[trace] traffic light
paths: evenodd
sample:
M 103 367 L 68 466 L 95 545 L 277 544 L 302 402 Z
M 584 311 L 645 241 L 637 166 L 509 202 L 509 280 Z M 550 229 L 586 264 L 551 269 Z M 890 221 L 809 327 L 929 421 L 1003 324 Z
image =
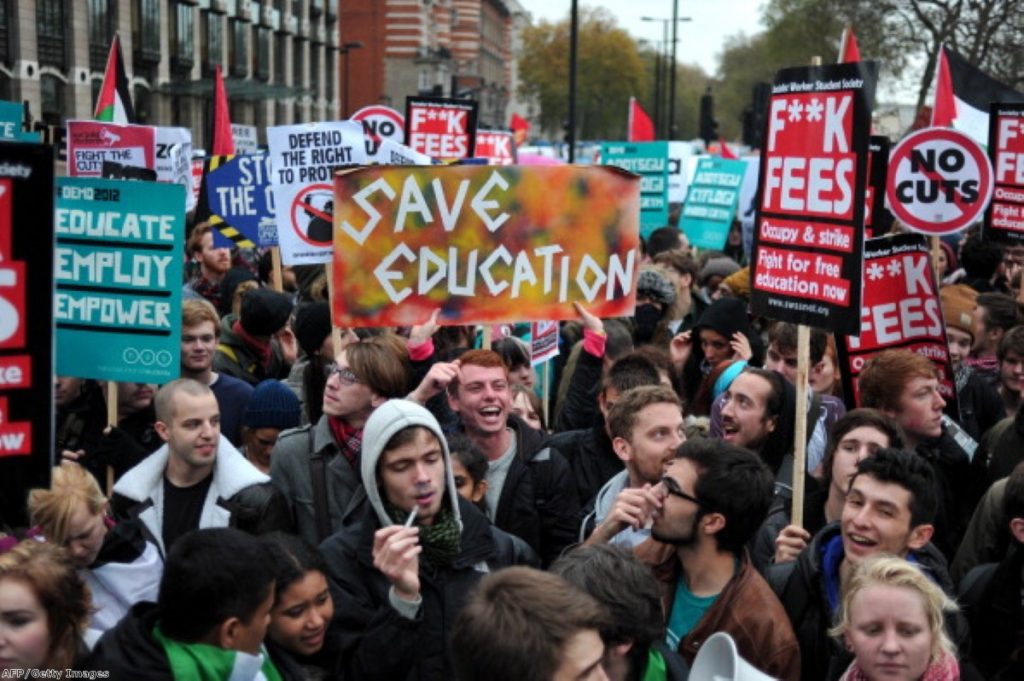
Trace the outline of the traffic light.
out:
M 704 140 L 706 145 L 719 138 L 718 129 L 718 123 L 714 116 L 714 102 L 710 86 L 708 86 L 705 94 L 701 97 L 699 126 L 700 130 L 700 138 Z
M 767 83 L 762 82 L 754 85 L 752 93 L 752 103 L 749 110 L 751 115 L 750 126 L 750 141 L 746 141 L 746 131 L 744 142 L 753 148 L 761 148 L 763 135 L 767 114 L 768 103 L 771 93 L 771 86 Z

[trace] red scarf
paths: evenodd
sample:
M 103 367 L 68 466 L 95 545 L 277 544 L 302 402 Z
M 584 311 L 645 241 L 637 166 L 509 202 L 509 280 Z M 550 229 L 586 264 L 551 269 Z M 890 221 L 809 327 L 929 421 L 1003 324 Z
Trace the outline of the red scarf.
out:
M 236 320 L 232 326 L 232 331 L 241 338 L 246 345 L 256 353 L 261 361 L 261 365 L 265 371 L 268 369 L 270 363 L 272 351 L 270 339 L 262 340 L 251 335 L 242 327 L 240 320 Z
M 955 657 L 944 653 L 942 658 L 931 663 L 920 678 L 920 681 L 959 681 L 960 677 L 959 667 Z M 839 680 L 842 681 L 869 681 L 868 677 L 855 660 Z
M 358 472 L 359 458 L 363 434 L 362 430 L 350 426 L 337 417 L 328 416 L 328 424 L 341 453 L 345 456 L 351 466 Z

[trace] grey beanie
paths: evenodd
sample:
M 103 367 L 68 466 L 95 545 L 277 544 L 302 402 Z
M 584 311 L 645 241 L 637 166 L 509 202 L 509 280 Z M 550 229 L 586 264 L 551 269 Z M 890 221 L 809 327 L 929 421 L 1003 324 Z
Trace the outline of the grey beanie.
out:
M 655 268 L 648 267 L 641 270 L 637 284 L 637 295 L 642 295 L 662 304 L 666 307 L 670 306 L 675 302 L 676 292 L 671 282 Z
M 712 276 L 728 277 L 740 269 L 740 265 L 728 257 L 722 256 L 709 259 L 700 272 L 699 279 L 702 285 Z

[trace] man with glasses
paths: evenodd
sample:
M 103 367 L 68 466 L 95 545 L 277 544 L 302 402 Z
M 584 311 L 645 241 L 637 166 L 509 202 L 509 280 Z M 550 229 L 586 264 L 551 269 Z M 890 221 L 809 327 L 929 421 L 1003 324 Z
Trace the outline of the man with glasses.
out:
M 298 535 L 315 546 L 341 528 L 346 515 L 365 498 L 360 476 L 360 458 L 363 428 L 371 413 L 388 399 L 404 396 L 408 391 L 409 363 L 407 354 L 400 340 L 390 336 L 376 336 L 348 346 L 336 358 L 336 363 L 330 365 L 323 398 L 323 414 L 318 422 L 282 433 L 271 456 L 271 478 L 288 499 L 292 509 Z
M 764 519 L 773 495 L 773 473 L 749 450 L 719 440 L 695 439 L 681 444 L 655 491 L 662 505 L 653 514 L 652 538 L 635 549 L 636 556 L 652 567 L 662 587 L 663 604 L 668 615 L 666 640 L 671 650 L 675 650 L 691 665 L 703 642 L 715 632 L 724 631 L 732 636 L 742 657 L 764 673 L 783 680 L 800 679 L 800 650 L 781 604 L 761 575 L 753 568 L 745 546 Z

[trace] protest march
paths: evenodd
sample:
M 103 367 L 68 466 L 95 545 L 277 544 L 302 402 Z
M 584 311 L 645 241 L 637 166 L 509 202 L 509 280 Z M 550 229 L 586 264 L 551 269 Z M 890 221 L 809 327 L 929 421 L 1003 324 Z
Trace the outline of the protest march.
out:
M 410 94 L 402 111 L 382 102 L 333 119 L 269 126 L 233 125 L 218 66 L 208 150 L 199 150 L 188 127 L 140 124 L 126 114 L 70 121 L 58 146 L 22 130 L 18 103 L 0 102 L 10 132 L 0 140 L 0 674 L 1 678 L 539 680 L 803 679 L 807 681 L 1024 679 L 1024 97 L 942 47 L 934 118 L 899 137 L 875 134 L 872 112 L 885 71 L 860 55 L 781 68 L 764 89 L 759 147 L 655 139 L 634 99 L 623 138 L 600 141 L 585 164 L 524 154 L 520 129 L 486 123 L 474 97 Z M 115 39 L 106 78 L 124 76 Z

